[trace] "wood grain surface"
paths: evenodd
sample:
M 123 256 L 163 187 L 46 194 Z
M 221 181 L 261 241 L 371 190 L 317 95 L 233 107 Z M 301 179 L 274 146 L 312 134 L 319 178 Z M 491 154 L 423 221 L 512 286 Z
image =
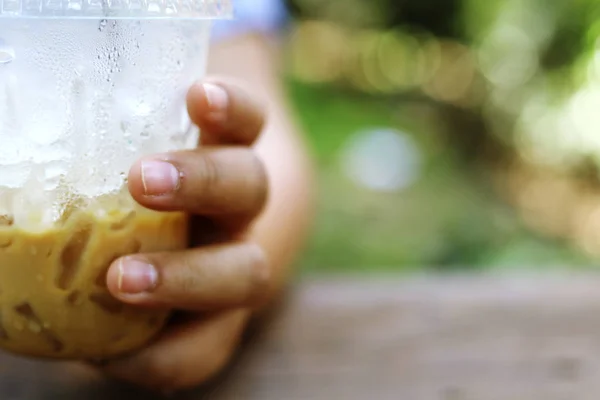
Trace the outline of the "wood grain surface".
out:
M 600 395 L 600 275 L 579 276 L 555 274 L 551 276 L 485 277 L 429 277 L 405 279 L 394 277 L 303 280 L 294 290 L 278 312 L 253 331 L 237 360 L 218 380 L 196 391 L 173 396 L 177 400 L 198 400 L 202 399 L 293 400 L 371 399 L 376 400 L 510 400 L 599 399 Z M 35 362 L 5 355 L 0 357 L 0 400 L 85 400 L 106 399 L 151 400 L 160 397 L 100 379 L 77 366 Z

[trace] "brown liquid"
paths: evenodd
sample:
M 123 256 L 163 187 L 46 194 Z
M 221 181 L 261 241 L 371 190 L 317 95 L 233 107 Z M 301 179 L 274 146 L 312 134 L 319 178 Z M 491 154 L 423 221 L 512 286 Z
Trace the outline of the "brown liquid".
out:
M 127 214 L 116 212 L 100 218 L 84 211 L 76 211 L 60 226 L 40 232 L 28 231 L 12 225 L 10 220 L 0 220 L 0 346 L 10 351 L 31 356 L 58 358 L 108 358 L 132 351 L 148 343 L 164 325 L 169 312 L 138 308 L 126 305 L 113 298 L 106 288 L 105 277 L 109 266 L 119 256 L 141 252 L 165 251 L 185 248 L 187 244 L 187 217 L 179 213 L 159 213 L 146 210 L 139 210 Z

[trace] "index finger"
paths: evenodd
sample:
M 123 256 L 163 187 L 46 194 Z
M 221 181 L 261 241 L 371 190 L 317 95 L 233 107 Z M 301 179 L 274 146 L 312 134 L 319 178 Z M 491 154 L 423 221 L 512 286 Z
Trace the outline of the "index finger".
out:
M 220 80 L 211 80 L 194 84 L 187 93 L 187 107 L 191 120 L 202 130 L 201 139 L 201 145 L 231 144 L 238 145 L 251 145 L 256 141 L 264 126 L 266 113 L 264 104 L 247 90 L 237 84 Z

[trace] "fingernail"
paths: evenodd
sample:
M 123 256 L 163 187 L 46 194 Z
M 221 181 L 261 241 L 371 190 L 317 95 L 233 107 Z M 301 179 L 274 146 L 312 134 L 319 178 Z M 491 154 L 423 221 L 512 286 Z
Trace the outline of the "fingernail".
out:
M 175 166 L 170 163 L 162 161 L 143 161 L 141 167 L 141 177 L 145 195 L 152 196 L 157 196 L 171 193 L 177 190 L 180 184 L 180 173 Z
M 209 110 L 206 116 L 206 118 L 214 122 L 221 122 L 225 120 L 229 102 L 229 97 L 226 90 L 219 86 L 211 83 L 204 83 L 203 86 L 207 99 Z
M 130 258 L 126 258 L 119 261 L 118 270 L 118 291 L 125 294 L 138 294 L 152 291 L 156 286 L 158 279 L 158 275 L 156 269 L 152 265 L 136 259 Z

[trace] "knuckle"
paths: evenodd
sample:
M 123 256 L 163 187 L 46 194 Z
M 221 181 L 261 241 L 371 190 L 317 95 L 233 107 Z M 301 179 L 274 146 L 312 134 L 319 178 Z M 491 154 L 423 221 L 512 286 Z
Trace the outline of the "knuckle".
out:
M 194 252 L 183 252 L 175 255 L 167 253 L 161 253 L 153 256 L 153 263 L 159 271 L 159 275 L 158 284 L 153 293 L 157 301 L 162 304 L 168 305 L 177 304 L 182 301 L 195 298 L 200 290 L 202 279 L 203 281 L 202 271 L 196 259 Z
M 265 205 L 268 195 L 268 188 L 269 186 L 267 170 L 261 158 L 256 153 L 252 152 L 251 153 L 249 162 L 254 175 L 253 182 L 255 190 L 252 191 L 252 197 L 250 201 L 254 208 L 261 210 Z
M 198 180 L 197 184 L 199 188 L 200 193 L 207 193 L 209 194 L 214 193 L 220 184 L 222 179 L 218 161 L 215 158 L 211 153 L 207 152 L 200 157 L 198 157 L 198 166 L 197 168 Z
M 267 123 L 266 107 L 258 101 L 255 101 L 255 104 L 253 106 L 253 112 L 249 118 L 246 118 L 246 123 L 241 126 L 240 130 L 240 135 L 245 141 L 252 140 L 259 136 L 264 129 Z
M 239 110 L 245 110 L 240 114 L 244 117 L 240 120 L 238 132 L 241 139 L 245 141 L 249 139 L 251 140 L 257 136 L 263 129 L 266 124 L 267 109 L 269 104 L 268 97 L 264 92 L 253 89 L 246 82 L 240 81 L 230 81 L 230 91 L 233 95 L 232 101 L 234 109 Z
M 198 267 L 198 263 L 193 259 L 192 254 L 188 254 L 179 261 L 177 268 L 177 281 L 175 282 L 176 290 L 184 297 L 189 297 L 197 293 L 202 278 L 201 273 L 202 272 Z
M 271 269 L 266 254 L 260 246 L 253 244 L 249 244 L 247 254 L 248 269 L 250 285 L 250 291 L 249 295 L 250 299 L 256 302 L 262 300 L 267 293 L 271 283 L 272 277 Z

